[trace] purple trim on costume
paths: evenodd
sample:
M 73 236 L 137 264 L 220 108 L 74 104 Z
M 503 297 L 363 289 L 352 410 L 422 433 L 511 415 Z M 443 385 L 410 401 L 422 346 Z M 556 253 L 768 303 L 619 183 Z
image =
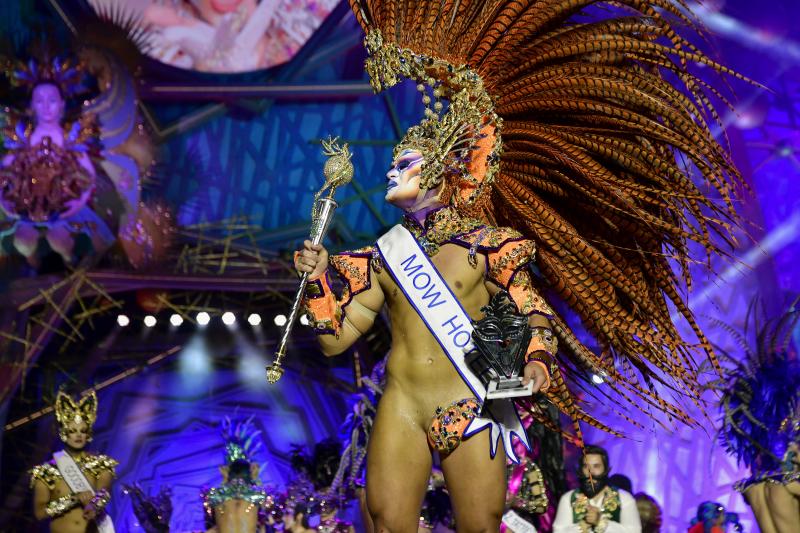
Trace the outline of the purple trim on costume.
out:
M 505 449 L 505 443 L 503 442 L 507 457 L 515 464 L 519 464 L 521 460 L 514 449 L 513 444 L 513 437 L 516 437 L 522 444 L 529 453 L 532 449 L 528 442 L 527 435 L 524 438 L 515 431 L 509 429 L 507 432 L 509 435 L 509 442 L 511 445 L 511 450 Z M 467 426 L 462 434 L 464 438 L 469 438 L 482 432 L 488 428 L 491 429 L 492 425 L 491 422 L 485 423 L 472 432 L 472 424 L 478 419 L 474 417 Z M 496 456 L 497 442 L 502 440 L 503 427 L 496 421 L 489 408 L 489 418 L 495 422 L 501 429 L 495 441 L 495 445 L 493 447 L 490 442 L 490 455 L 492 459 Z M 525 427 L 520 417 L 515 403 L 514 405 L 514 412 L 521 427 Z
M 490 430 L 490 440 L 491 436 L 492 421 L 482 423 L 483 424 L 473 431 L 471 429 L 473 424 L 478 418 L 476 417 L 471 420 L 462 434 L 462 439 L 470 438 L 488 429 Z M 498 449 L 497 443 L 502 437 L 502 429 L 495 441 L 495 443 L 490 442 L 490 456 L 493 460 Z M 494 420 L 493 419 L 490 415 L 490 420 Z
M 480 252 L 494 251 L 498 250 L 507 244 L 513 242 L 519 242 L 529 240 L 524 237 L 510 237 L 499 244 L 495 246 L 491 246 L 481 245 L 479 242 L 475 247 L 475 249 Z M 459 239 L 455 237 L 447 241 L 456 244 L 461 244 L 466 247 L 472 247 L 474 244 L 469 243 L 464 239 Z M 458 235 L 460 236 L 469 235 L 489 226 L 484 225 L 476 228 L 468 232 L 463 233 Z
M 516 453 L 513 449 L 513 437 L 516 437 L 522 444 L 528 452 L 532 452 L 532 448 L 529 446 L 529 442 L 527 440 L 527 435 L 523 438 L 513 430 L 509 430 L 509 441 L 512 445 L 512 450 L 511 454 L 507 454 L 511 460 L 515 464 L 520 464 L 520 459 Z M 515 405 L 514 409 L 521 426 L 524 428 L 525 427 L 519 415 Z
M 495 280 L 490 278 L 491 281 L 500 287 L 506 290 L 511 286 L 516 276 L 521 270 L 534 261 L 532 260 L 521 265 L 513 271 L 508 283 L 505 287 Z M 525 315 L 529 317 L 535 314 L 545 317 L 549 319 L 553 319 L 555 315 L 550 314 L 537 310 L 533 310 Z M 531 288 L 535 288 L 533 284 L 531 280 Z M 544 299 L 540 294 L 539 296 Z M 517 307 L 517 308 L 519 312 L 519 307 Z

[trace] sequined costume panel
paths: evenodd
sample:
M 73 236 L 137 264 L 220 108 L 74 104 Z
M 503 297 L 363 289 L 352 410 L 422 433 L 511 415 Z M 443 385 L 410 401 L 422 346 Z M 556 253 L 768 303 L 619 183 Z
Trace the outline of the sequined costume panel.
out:
M 445 407 L 438 407 L 428 429 L 428 442 L 431 448 L 440 453 L 448 454 L 453 452 L 461 443 L 464 433 L 471 422 L 480 413 L 480 403 L 474 398 L 466 398 L 455 402 Z
M 103 454 L 87 455 L 81 458 L 74 458 L 82 472 L 86 475 L 96 479 L 104 472 L 109 472 L 114 478 L 116 475 L 115 469 L 119 463 L 111 457 Z M 36 466 L 30 470 L 30 487 L 32 488 L 37 480 L 45 484 L 49 490 L 53 490 L 57 482 L 63 478 L 54 461 L 53 460 Z
M 370 269 L 370 264 L 375 252 L 375 247 L 371 246 L 350 252 L 345 252 L 331 256 L 329 260 L 330 265 L 345 282 L 345 286 L 341 301 L 342 306 L 347 305 L 352 297 L 361 292 L 370 288 L 371 284 Z
M 354 296 L 371 287 L 371 265 L 375 265 L 376 251 L 375 247 L 368 247 L 353 251 L 330 256 L 329 264 L 344 283 L 344 287 L 341 297 L 337 297 L 333 292 L 329 271 L 319 278 L 309 280 L 305 295 L 305 303 L 306 309 L 313 321 L 313 326 L 316 334 L 327 334 L 338 335 L 345 316 L 344 307 L 348 305 Z
M 254 484 L 250 484 L 242 480 L 234 480 L 230 482 L 210 489 L 203 495 L 204 503 L 208 509 L 212 510 L 216 507 L 229 500 L 236 499 L 248 502 L 258 506 L 263 506 L 267 499 L 267 493 L 263 486 Z

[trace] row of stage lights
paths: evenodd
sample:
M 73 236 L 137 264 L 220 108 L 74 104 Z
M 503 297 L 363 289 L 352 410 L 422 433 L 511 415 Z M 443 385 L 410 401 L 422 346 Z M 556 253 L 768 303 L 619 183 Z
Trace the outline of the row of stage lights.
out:
M 211 320 L 211 315 L 207 312 L 201 311 L 195 317 L 197 324 L 202 327 L 207 326 Z M 226 312 L 221 315 L 222 322 L 227 326 L 233 326 L 236 322 L 236 316 L 231 312 Z M 252 326 L 256 327 L 261 325 L 262 321 L 261 315 L 257 313 L 251 313 L 247 318 L 247 322 Z M 175 327 L 181 326 L 185 319 L 179 314 L 175 313 L 169 317 L 170 324 Z M 288 320 L 286 315 L 279 314 L 273 317 L 273 322 L 277 327 L 284 327 Z M 151 315 L 146 315 L 143 320 L 144 326 L 151 328 L 157 325 L 157 320 L 155 316 Z M 121 314 L 117 316 L 117 324 L 121 327 L 126 327 L 130 325 L 131 321 L 127 315 Z M 591 373 L 591 381 L 596 385 L 602 385 L 605 381 L 605 373 L 599 374 Z M 299 322 L 306 327 L 310 324 L 306 314 L 300 316 Z
M 212 317 L 208 312 L 202 311 L 195 316 L 196 323 L 203 328 L 210 323 Z M 237 320 L 233 312 L 228 311 L 221 315 L 221 321 L 227 326 L 233 326 Z M 251 313 L 247 318 L 247 322 L 252 326 L 260 326 L 262 322 L 262 318 L 260 314 L 256 313 Z M 185 318 L 176 312 L 169 317 L 169 321 L 172 326 L 177 327 L 181 326 Z M 124 314 L 117 315 L 117 324 L 121 327 L 128 327 L 131 323 L 131 318 Z M 158 322 L 157 318 L 153 315 L 146 315 L 143 319 L 144 326 L 151 328 L 156 326 Z M 283 314 L 279 314 L 273 317 L 273 323 L 279 327 L 283 327 L 287 322 L 287 317 Z M 299 320 L 302 325 L 306 326 L 310 325 L 307 315 L 301 315 Z
M 205 327 L 210 323 L 212 316 L 207 312 L 201 311 L 195 316 L 195 320 L 200 327 Z M 236 322 L 236 316 L 231 312 L 226 312 L 221 315 L 222 322 L 227 326 L 232 327 Z M 262 322 L 262 318 L 260 314 L 256 313 L 251 313 L 247 318 L 247 322 L 254 327 L 260 326 Z M 184 319 L 180 314 L 175 313 L 170 316 L 169 321 L 172 326 L 177 327 L 183 325 Z M 131 321 L 129 317 L 124 314 L 117 315 L 117 324 L 121 327 L 126 327 L 130 325 Z M 279 327 L 283 327 L 287 322 L 287 317 L 281 313 L 273 317 L 273 323 Z M 591 373 L 591 381 L 596 385 L 602 385 L 605 381 L 605 373 L 597 374 Z M 149 328 L 155 327 L 157 323 L 156 317 L 152 315 L 146 315 L 143 320 L 144 325 Z M 302 325 L 309 326 L 309 321 L 307 315 L 303 314 L 299 320 Z

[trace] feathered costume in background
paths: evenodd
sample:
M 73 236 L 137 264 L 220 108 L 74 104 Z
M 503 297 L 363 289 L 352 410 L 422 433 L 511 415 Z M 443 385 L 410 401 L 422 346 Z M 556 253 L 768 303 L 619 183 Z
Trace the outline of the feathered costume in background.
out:
M 427 108 L 425 121 L 410 130 L 400 147 L 424 138 L 439 145 L 429 150 L 422 171 L 421 186 L 438 170 L 445 184 L 444 200 L 464 214 L 494 225 L 509 226 L 536 243 L 543 286 L 569 305 L 598 344 L 596 348 L 585 345 L 561 315 L 551 319 L 561 347 L 559 361 L 563 374 L 557 371 L 547 395 L 566 415 L 609 430 L 581 408 L 567 383 L 600 394 L 595 387 L 584 387 L 590 372 L 600 375 L 625 402 L 655 417 L 657 410 L 691 425 L 694 421 L 679 404 L 679 397 L 699 398 L 696 355 L 703 352 L 719 370 L 715 354 L 680 292 L 692 283 L 690 247 L 695 243 L 705 249 L 707 263 L 734 242 L 731 233 L 738 223 L 732 202 L 744 185 L 727 152 L 713 137 L 712 128 L 721 123 L 711 99 L 728 104 L 716 89 L 693 73 L 696 66 L 742 78 L 709 58 L 675 29 L 679 25 L 691 31 L 698 29 L 682 0 L 349 0 L 357 19 L 366 33 L 367 69 L 377 92 L 408 78 L 417 82 Z M 689 324 L 696 339 L 683 339 L 670 316 L 670 303 Z M 450 125 L 460 113 L 470 120 L 459 132 Z M 673 271 L 671 260 L 680 267 L 680 277 Z M 675 401 L 663 397 L 671 388 Z
M 38 85 L 51 84 L 57 86 L 65 101 L 84 99 L 78 119 L 64 124 L 64 149 L 54 146 L 55 156 L 33 165 L 29 160 L 41 144 L 31 145 L 36 123 L 21 110 L 6 107 L 7 120 L 3 133 L 5 151 L 15 159 L 0 171 L 0 184 L 7 201 L 14 191 L 30 188 L 27 184 L 45 178 L 44 162 L 65 177 L 75 173 L 70 167 L 70 153 L 87 154 L 98 176 L 84 183 L 81 190 L 90 188 L 92 192 L 86 206 L 66 218 L 59 213 L 60 203 L 72 197 L 62 194 L 53 205 L 40 206 L 39 212 L 23 209 L 22 204 L 30 199 L 22 196 L 5 218 L 15 223 L 1 231 L 5 234 L 17 236 L 26 233 L 41 233 L 51 241 L 51 247 L 65 255 L 68 263 L 76 235 L 83 233 L 90 237 L 95 253 L 102 254 L 114 241 L 117 235 L 129 230 L 134 225 L 140 209 L 141 178 L 152 161 L 152 149 L 139 119 L 135 87 L 132 76 L 113 55 L 100 48 L 86 45 L 76 48 L 74 57 L 46 55 L 25 62 L 11 59 L 1 60 L 5 73 L 12 85 L 25 88 L 29 96 Z M 39 251 L 38 242 L 15 238 L 11 247 L 30 261 Z M 87 75 L 95 79 L 101 91 L 90 99 L 84 82 Z
M 738 514 L 733 512 L 726 512 L 726 508 L 717 502 L 707 501 L 701 503 L 698 507 L 696 516 L 691 521 L 688 533 L 713 533 L 716 531 L 727 531 L 727 525 L 732 524 L 736 533 L 741 533 L 744 529 L 739 521 Z M 721 527 L 718 523 L 720 516 L 724 516 Z
M 23 213 L 4 214 L 0 209 L 0 236 L 26 234 L 17 230 L 22 224 L 43 231 L 69 263 L 73 236 L 82 233 L 90 237 L 96 261 L 116 240 L 133 268 L 140 268 L 163 260 L 171 246 L 175 224 L 169 212 L 161 203 L 141 200 L 142 186 L 151 168 L 154 148 L 140 117 L 134 76 L 141 58 L 142 35 L 133 29 L 133 20 L 122 11 L 101 10 L 95 15 L 86 15 L 77 23 L 81 28 L 70 51 L 64 51 L 64 43 L 39 44 L 34 60 L 18 61 L 16 52 L 0 58 L 0 66 L 13 86 L 26 88 L 30 93 L 36 85 L 44 83 L 57 85 L 66 101 L 81 103 L 79 119 L 65 124 L 64 138 L 66 150 L 88 154 L 98 175 L 90 199 L 85 208 L 69 217 L 61 217 L 54 212 L 48 221 L 28 220 Z M 4 149 L 15 156 L 29 149 L 33 124 L 22 110 L 8 106 L 0 115 Z M 0 250 L 0 256 L 11 252 L 20 254 L 33 264 L 40 246 L 29 236 L 5 243 L 10 250 Z M 0 188 L 7 189 L 31 177 L 9 174 L 15 168 L 5 168 L 0 175 Z M 65 231 L 52 231 L 56 224 L 69 230 L 69 237 Z M 97 95 L 88 89 L 95 83 L 99 89 Z
M 221 432 L 225 445 L 225 464 L 221 469 L 224 479 L 221 485 L 211 488 L 205 488 L 200 492 L 206 514 L 206 524 L 208 528 L 215 524 L 215 509 L 231 499 L 246 501 L 258 508 L 258 524 L 265 525 L 269 514 L 279 519 L 283 512 L 276 503 L 275 497 L 260 483 L 259 476 L 260 467 L 255 461 L 255 457 L 262 449 L 261 433 L 253 423 L 253 415 L 246 419 L 236 420 L 226 417 L 222 422 Z M 235 468 L 238 475 L 232 475 Z
M 169 525 L 173 508 L 171 496 L 171 487 L 162 487 L 157 495 L 148 495 L 137 482 L 133 484 L 123 486 L 124 493 L 131 498 L 134 514 L 138 521 L 138 525 L 147 533 L 169 533 L 170 529 Z
M 368 443 L 377 411 L 377 405 L 382 395 L 386 383 L 385 379 L 387 357 L 378 362 L 374 367 L 369 377 L 362 377 L 362 388 L 351 397 L 352 405 L 351 410 L 342 426 L 343 451 L 337 472 L 331 485 L 331 489 L 352 495 L 356 487 L 364 487 L 365 463 Z
M 797 299 L 785 314 L 775 319 L 767 320 L 760 319 L 756 301 L 750 305 L 744 333 L 722 324 L 744 353 L 734 356 L 720 349 L 725 367 L 725 378 L 713 386 L 721 391 L 720 406 L 722 413 L 719 441 L 726 451 L 751 470 L 752 476 L 736 485 L 738 490 L 743 490 L 752 484 L 768 480 L 784 483 L 800 480 L 800 459 L 798 455 L 800 440 L 800 363 L 795 349 L 791 346 L 792 334 L 800 317 Z M 756 342 L 751 345 L 749 340 L 752 335 Z

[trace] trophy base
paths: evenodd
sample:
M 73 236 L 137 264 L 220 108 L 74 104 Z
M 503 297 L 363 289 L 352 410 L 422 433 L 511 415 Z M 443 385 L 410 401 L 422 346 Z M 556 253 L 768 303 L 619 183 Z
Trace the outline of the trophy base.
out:
M 533 379 L 526 385 L 522 386 L 522 378 L 518 377 L 512 378 L 499 378 L 495 377 L 488 382 L 486 400 L 531 396 L 533 389 Z

